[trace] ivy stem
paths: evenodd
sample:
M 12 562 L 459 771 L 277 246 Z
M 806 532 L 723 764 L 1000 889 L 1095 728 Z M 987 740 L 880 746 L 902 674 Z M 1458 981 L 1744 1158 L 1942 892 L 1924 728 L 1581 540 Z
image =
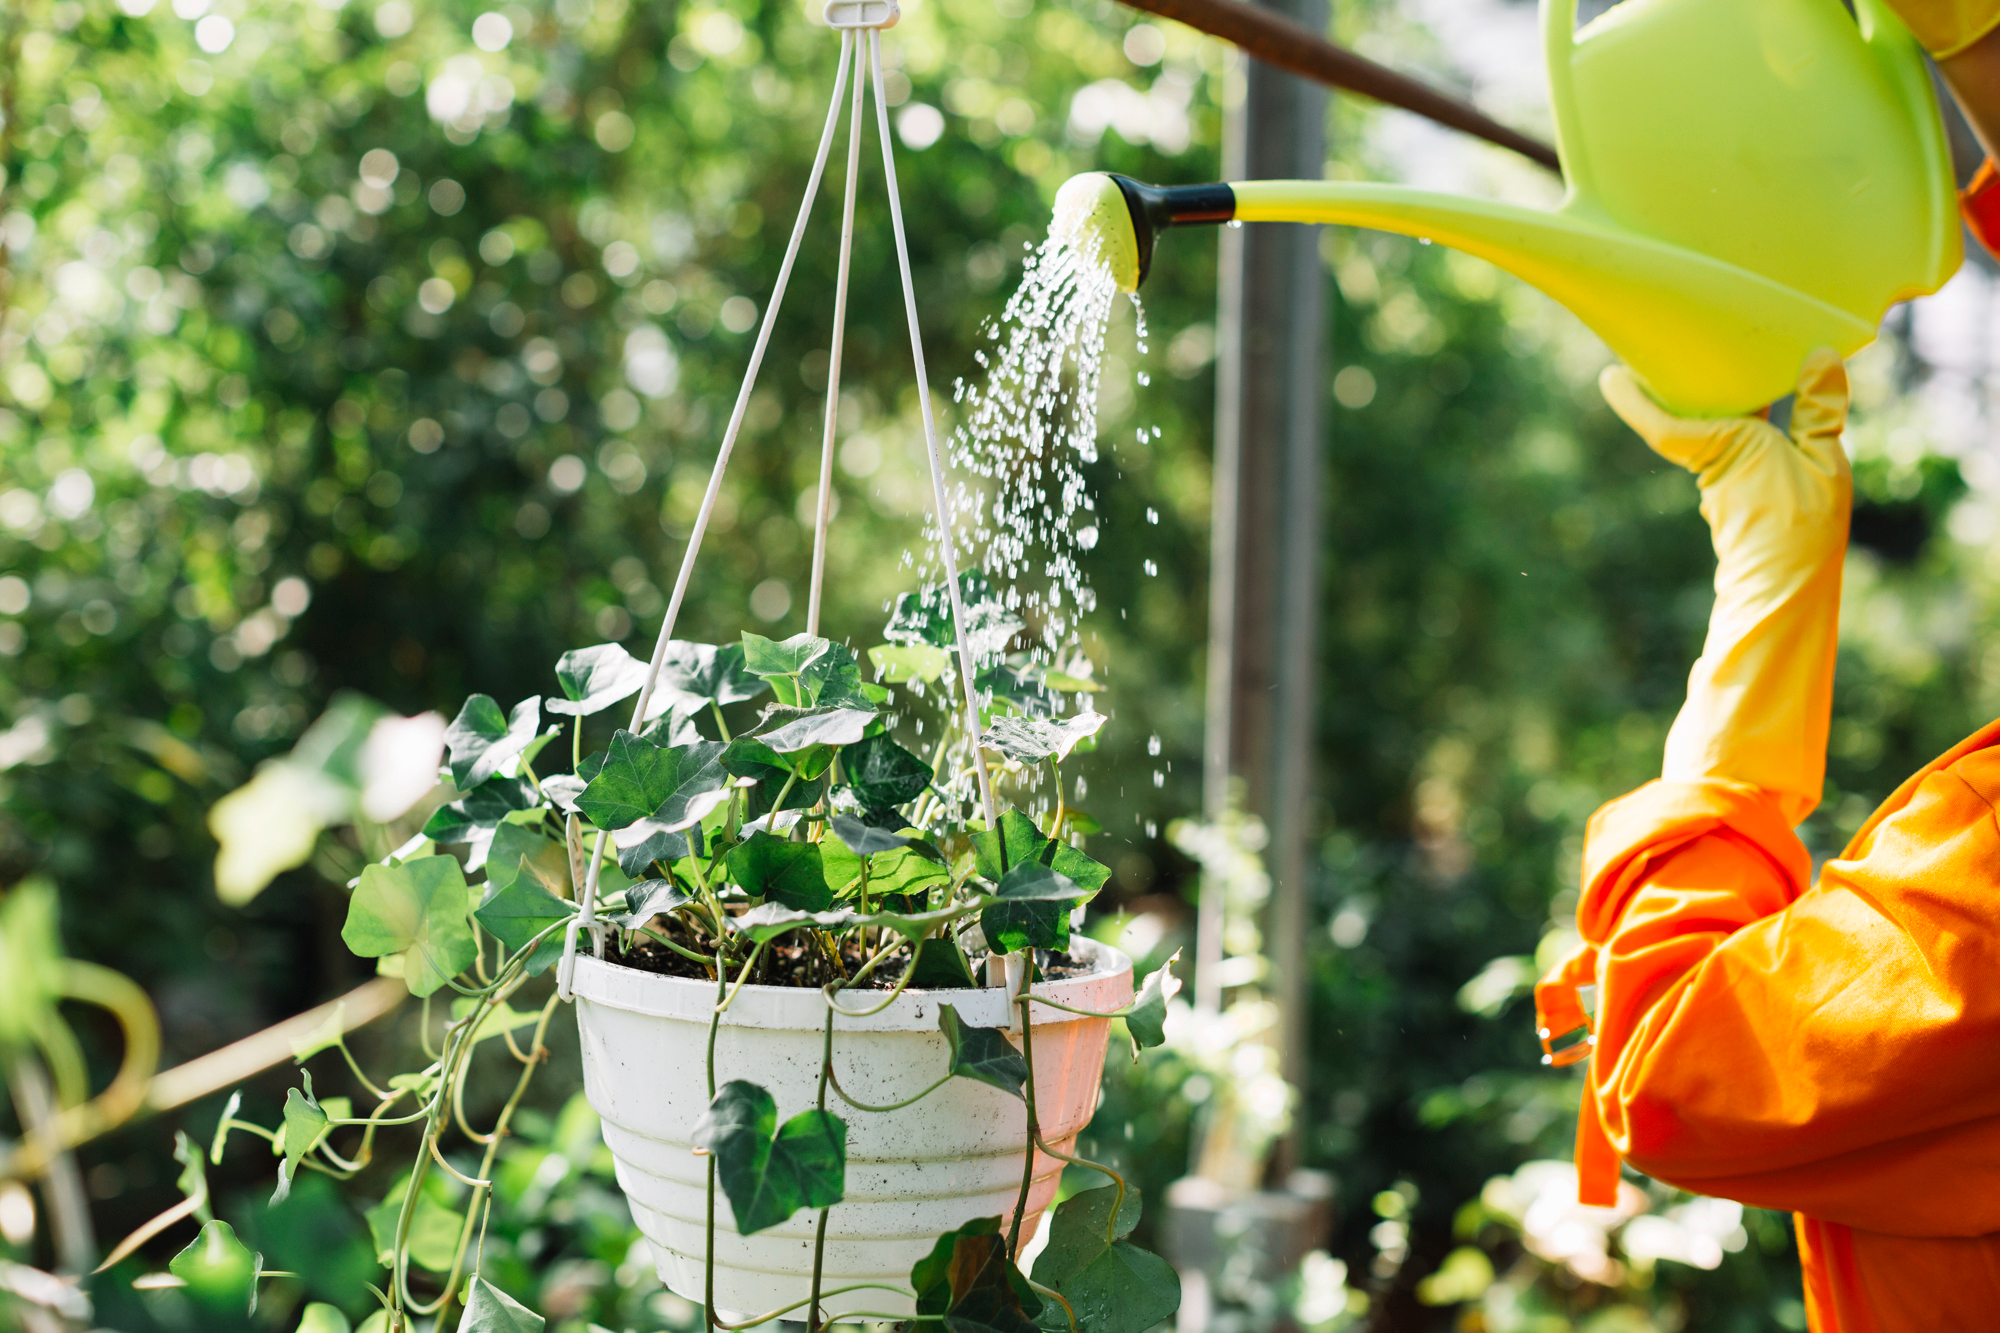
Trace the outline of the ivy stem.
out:
M 818 1333 L 823 1326 L 820 1307 L 823 1276 L 824 1244 L 830 1208 L 822 1207 L 816 1220 L 813 1272 L 808 1306 L 808 1333 Z M 827 1006 L 823 1040 L 822 1057 L 816 1105 L 824 1113 L 828 1087 L 833 1081 L 831 1058 L 836 1009 L 830 994 L 839 988 L 840 983 L 831 983 L 822 994 Z
M 1027 1072 L 1024 1089 L 1027 1129 L 1026 1159 L 1019 1193 L 1008 1236 L 1008 1251 L 1018 1258 L 1020 1231 L 1033 1180 L 1036 1147 L 1041 1137 L 1036 1105 L 1036 1091 L 1032 1045 L 1032 1022 L 1026 993 L 1016 999 L 1021 1013 L 1023 1057 Z
M 1065 1163 L 1098 1171 L 1110 1177 L 1119 1192 L 1107 1228 L 1107 1245 L 1116 1241 L 1116 1224 L 1127 1190 L 1126 1182 L 1122 1174 L 1105 1164 L 1060 1152 L 1043 1141 L 1038 1134 L 1034 1142 L 1045 1154 Z
M 705 1225 L 705 1288 L 703 1312 L 704 1328 L 711 1331 L 717 1327 L 714 1311 L 716 1162 L 711 1154 L 707 1160 L 706 1212 Z M 715 961 L 718 986 L 717 1001 L 712 1010 L 706 1047 L 705 1068 L 708 1095 L 712 1104 L 716 1094 L 715 1055 L 716 1040 L 721 1016 L 726 1007 L 725 1000 L 728 977 L 720 940 Z

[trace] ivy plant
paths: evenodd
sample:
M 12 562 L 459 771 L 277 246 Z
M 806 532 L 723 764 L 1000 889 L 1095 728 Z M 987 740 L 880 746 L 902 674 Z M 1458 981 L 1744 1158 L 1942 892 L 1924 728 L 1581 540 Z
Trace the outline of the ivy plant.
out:
M 665 643 L 651 664 L 611 642 L 567 652 L 553 668 L 554 695 L 511 704 L 474 694 L 442 732 L 438 787 L 420 832 L 362 871 L 352 884 L 343 942 L 423 1000 L 425 1064 L 379 1079 L 363 1069 L 337 1033 L 302 1050 L 337 1053 L 363 1092 L 362 1105 L 316 1096 L 308 1072 L 273 1129 L 225 1113 L 211 1155 L 239 1130 L 271 1142 L 281 1198 L 301 1169 L 351 1179 L 395 1141 L 408 1167 L 367 1215 L 386 1274 L 364 1333 L 400 1333 L 461 1306 L 460 1333 L 542 1328 L 542 1319 L 481 1275 L 481 1240 L 493 1207 L 495 1154 L 542 1058 L 558 995 L 514 1007 L 578 933 L 612 960 L 713 982 L 707 1109 L 692 1135 L 706 1155 L 711 1202 L 719 1190 L 743 1235 L 816 1210 L 819 1235 L 844 1194 L 849 1116 L 892 1112 L 961 1077 L 992 1086 L 1022 1101 L 1026 1142 L 1058 1161 L 1099 1171 L 1112 1183 L 1061 1204 L 1032 1277 L 1017 1268 L 1030 1180 L 1007 1216 L 974 1220 L 941 1238 L 896 1293 L 915 1304 L 918 1324 L 960 1330 L 1140 1333 L 1172 1315 L 1180 1295 L 1171 1267 L 1128 1242 L 1140 1200 L 1110 1168 L 1059 1152 L 1042 1138 L 1033 1069 L 1033 1006 L 1069 1007 L 1022 985 L 1014 1031 L 969 1025 L 949 1002 L 937 1007 L 950 1058 L 923 1093 L 886 1107 L 856 1101 L 832 1074 L 833 1016 L 878 1014 L 908 988 L 972 988 L 995 959 L 994 976 L 1036 977 L 1071 945 L 1072 918 L 1110 876 L 1080 845 L 1089 820 L 1063 802 L 1059 765 L 1103 726 L 1088 676 L 1010 661 L 981 676 L 979 747 L 962 712 L 936 708 L 928 756 L 897 739 L 925 684 L 949 683 L 955 634 L 944 597 L 902 597 L 867 678 L 846 645 L 803 634 L 777 641 L 746 632 L 736 644 Z M 828 1015 L 817 1103 L 782 1120 L 770 1090 L 748 1080 L 715 1083 L 714 1039 L 742 987 L 759 983 L 817 987 Z M 489 1128 L 466 1122 L 461 1091 L 481 1051 L 516 1062 L 514 1090 Z M 1162 968 L 1121 1011 L 1135 1050 L 1160 1043 L 1172 976 Z M 218 1221 L 188 1251 L 233 1283 L 257 1268 Z M 810 1299 L 733 1324 L 708 1311 L 708 1327 L 733 1329 L 788 1316 L 825 1326 L 822 1301 L 864 1288 L 823 1288 L 816 1256 Z M 1017 630 L 970 573 L 963 589 L 973 632 L 992 648 Z M 1055 783 L 1037 810 L 987 807 L 976 797 L 980 765 L 1003 791 L 1028 799 L 1046 771 Z M 348 754 L 341 736 L 318 736 L 319 752 Z M 377 713 L 350 707 L 353 728 L 375 723 Z M 602 718 L 637 695 L 630 719 Z

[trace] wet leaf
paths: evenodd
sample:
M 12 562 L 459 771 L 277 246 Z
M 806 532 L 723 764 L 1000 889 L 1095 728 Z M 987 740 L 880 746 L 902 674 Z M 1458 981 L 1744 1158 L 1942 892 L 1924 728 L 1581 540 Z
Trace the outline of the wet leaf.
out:
M 393 867 L 373 863 L 364 869 L 350 903 L 341 938 L 358 957 L 402 956 L 405 982 L 417 997 L 433 993 L 471 964 L 476 951 L 469 921 L 470 897 L 457 860 L 443 855 L 420 858 Z
M 545 835 L 538 825 L 534 827 L 508 821 L 497 828 L 490 847 L 487 874 L 489 886 L 507 887 L 524 875 L 558 897 L 573 897 L 568 851 L 564 844 Z
M 982 746 L 1025 764 L 1034 765 L 1052 758 L 1058 762 L 1065 760 L 1077 743 L 1096 734 L 1107 718 L 1103 713 L 1086 712 L 1065 719 L 1022 717 L 1003 717 L 993 722 L 983 735 Z
M 573 716 L 591 716 L 638 692 L 644 684 L 649 665 L 632 657 L 622 645 L 607 643 L 564 653 L 554 670 L 566 697 L 562 700 L 550 699 L 545 706 L 550 713 Z
M 510 715 L 503 715 L 495 699 L 483 694 L 470 695 L 446 733 L 453 782 L 463 791 L 470 791 L 498 773 L 506 761 L 521 753 L 536 737 L 540 721 L 540 699 L 534 696 L 517 704 Z
M 866 737 L 845 749 L 841 755 L 842 777 L 860 805 L 868 807 L 898 807 L 916 799 L 932 782 L 931 768 L 925 761 L 884 734 Z
M 467 1290 L 465 1308 L 457 1327 L 457 1333 L 539 1333 L 545 1326 L 544 1318 L 521 1305 L 481 1276 L 473 1276 Z
M 728 918 L 728 928 L 761 944 L 802 926 L 812 925 L 837 929 L 854 923 L 854 914 L 846 912 L 810 912 L 788 907 L 775 902 L 767 902 L 744 913 Z
M 942 585 L 900 596 L 883 636 L 892 643 L 906 645 L 924 644 L 943 649 L 955 648 L 958 639 L 952 625 L 951 598 Z M 969 569 L 960 572 L 959 587 L 970 630 L 968 641 L 975 660 L 998 652 L 1026 623 L 1006 609 L 982 571 Z
M 1172 1320 L 1181 1303 L 1180 1277 L 1166 1260 L 1122 1239 L 1104 1250 L 1084 1271 L 1060 1283 L 1050 1282 L 1037 1275 L 1036 1281 L 1059 1292 L 1070 1303 L 1079 1329 L 1094 1333 L 1141 1333 Z M 1060 1305 L 1050 1300 L 1041 1311 L 1040 1326 L 1047 1333 L 1069 1333 L 1069 1323 Z
M 912 839 L 865 823 L 850 816 L 836 815 L 830 819 L 830 827 L 846 847 L 857 856 L 866 857 L 907 847 Z
M 217 1312 L 254 1314 L 257 1302 L 257 1278 L 262 1266 L 261 1255 L 250 1252 L 227 1222 L 215 1219 L 205 1222 L 198 1236 L 168 1262 L 169 1272 L 187 1283 L 186 1293 L 196 1304 Z
M 844 1188 L 846 1126 L 838 1117 L 818 1109 L 804 1111 L 776 1127 L 776 1106 L 768 1091 L 747 1081 L 736 1080 L 724 1085 L 692 1132 L 695 1144 L 708 1148 L 742 1236 L 782 1223 L 801 1208 L 821 1208 L 840 1202 Z
M 1025 1061 L 1000 1029 L 975 1027 L 963 1023 L 952 1005 L 939 1005 L 939 1026 L 949 1042 L 951 1054 L 948 1073 L 980 1082 L 1021 1098 L 1028 1071 Z
M 657 832 L 676 832 L 690 827 L 727 798 L 728 775 L 718 761 L 724 748 L 716 742 L 674 747 L 656 746 L 625 729 L 615 733 L 602 768 L 592 777 L 577 802 L 579 811 L 598 828 L 622 832 L 645 822 L 645 837 Z
M 775 705 L 766 709 L 758 725 L 748 734 L 778 754 L 794 753 L 815 745 L 846 746 L 861 741 L 868 725 L 876 716 L 874 709 L 843 706 L 792 707 Z
M 911 845 L 876 855 L 870 862 L 869 887 L 871 899 L 889 899 L 899 895 L 912 902 L 915 910 L 921 910 L 933 889 L 950 882 L 949 871 L 924 855 L 913 840 Z
M 1085 898 L 1093 896 L 1109 878 L 1110 870 L 1080 850 L 1065 843 L 1046 838 L 1032 821 L 1020 811 L 1011 809 L 1001 814 L 999 834 L 989 830 L 977 832 L 972 836 L 978 872 L 989 881 L 996 882 L 1013 866 L 1032 861 L 1048 866 L 1076 883 Z
M 1158 1046 L 1164 1042 L 1164 1028 L 1168 1003 L 1181 988 L 1181 982 L 1172 972 L 1173 964 L 1180 960 L 1181 951 L 1177 948 L 1161 967 L 1146 976 L 1125 1020 L 1135 1060 L 1142 1049 Z
M 870 648 L 867 655 L 877 674 L 877 679 L 894 685 L 914 680 L 935 683 L 951 668 L 953 659 L 947 650 L 927 644 L 884 644 Z
M 302 1159 L 326 1135 L 329 1125 L 329 1116 L 313 1096 L 310 1071 L 302 1071 L 303 1089 L 289 1088 L 280 1128 L 278 1145 L 283 1155 L 276 1189 L 270 1201 L 274 1205 L 281 1203 L 289 1196 L 291 1185 Z
M 1037 664 L 1007 663 L 982 672 L 975 678 L 975 687 L 983 695 L 1021 715 L 1037 718 L 1048 718 L 1054 714 L 1059 701 L 1046 685 L 1043 669 Z
M 729 877 L 750 895 L 797 910 L 812 912 L 824 911 L 832 906 L 833 896 L 822 871 L 820 848 L 814 844 L 791 842 L 760 831 L 727 853 Z

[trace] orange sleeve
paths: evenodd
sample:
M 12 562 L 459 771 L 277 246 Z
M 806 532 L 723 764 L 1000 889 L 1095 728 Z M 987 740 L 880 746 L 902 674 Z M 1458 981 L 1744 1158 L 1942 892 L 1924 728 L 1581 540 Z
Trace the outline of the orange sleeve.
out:
M 1614 1149 L 1641 1171 L 1685 1188 L 1897 1235 L 1971 1235 L 2000 1230 L 2000 976 L 2000 834 L 1992 799 L 2000 796 L 2000 751 L 1984 749 L 1923 777 L 1900 806 L 1808 888 L 1806 852 L 1758 793 L 1729 783 L 1653 784 L 1603 809 L 1592 822 L 1578 925 L 1597 950 L 1599 1002 L 1587 1108 Z

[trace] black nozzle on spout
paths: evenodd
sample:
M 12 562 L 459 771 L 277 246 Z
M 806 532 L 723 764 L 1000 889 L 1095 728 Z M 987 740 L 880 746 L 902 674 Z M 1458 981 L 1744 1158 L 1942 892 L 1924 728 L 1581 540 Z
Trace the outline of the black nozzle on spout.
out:
M 1107 173 L 1120 189 L 1132 218 L 1137 250 L 1138 281 L 1142 284 L 1150 269 L 1157 230 L 1170 227 L 1230 222 L 1235 216 L 1236 198 L 1230 184 L 1219 183 L 1164 187 L 1146 184 L 1115 173 Z

